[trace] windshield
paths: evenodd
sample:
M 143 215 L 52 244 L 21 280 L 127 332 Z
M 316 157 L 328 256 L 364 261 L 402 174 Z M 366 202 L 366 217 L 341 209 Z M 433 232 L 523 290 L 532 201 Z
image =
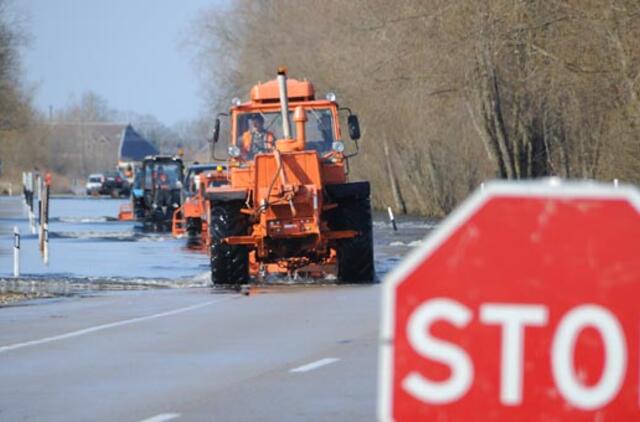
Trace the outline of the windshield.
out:
M 179 182 L 181 182 L 181 171 L 182 169 L 179 163 L 173 162 L 161 162 L 157 163 L 154 162 L 148 163 L 145 169 L 145 189 L 151 189 L 154 184 L 156 188 L 168 188 L 173 189 L 180 188 Z
M 265 152 L 272 148 L 275 140 L 284 138 L 281 115 L 280 111 L 272 111 L 274 112 L 250 113 L 239 114 L 237 120 L 237 128 L 238 138 L 236 142 L 246 159 L 251 159 L 257 152 Z M 305 150 L 314 150 L 322 153 L 331 151 L 332 144 L 334 140 L 333 126 L 333 116 L 329 108 L 322 109 L 306 109 L 308 119 L 305 125 L 306 139 Z M 291 123 L 292 137 L 296 137 L 296 129 L 293 120 L 293 110 L 289 114 Z
M 89 178 L 89 182 L 96 183 L 100 183 L 102 181 L 102 177 L 100 176 L 92 176 Z

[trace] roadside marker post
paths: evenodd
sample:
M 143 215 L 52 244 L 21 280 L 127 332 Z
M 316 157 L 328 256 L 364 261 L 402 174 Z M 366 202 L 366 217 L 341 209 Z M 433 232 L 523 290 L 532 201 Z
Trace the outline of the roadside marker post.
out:
M 640 291 L 640 258 L 637 245 L 640 234 L 640 191 L 624 185 L 562 182 L 556 179 L 543 182 L 491 182 L 473 194 L 384 280 L 380 356 L 378 411 L 380 420 L 576 420 L 640 420 L 639 388 L 640 384 L 640 309 L 636 300 Z
M 47 173 L 43 180 L 42 195 L 43 193 L 42 202 L 42 216 L 41 231 L 42 235 L 41 246 L 41 250 L 43 254 L 43 259 L 46 266 L 49 262 L 49 205 L 50 193 L 51 177 L 50 173 Z
M 20 231 L 18 227 L 14 225 L 14 263 L 13 274 L 16 279 L 20 276 L 20 254 L 21 240 Z
M 38 225 L 41 226 L 42 224 L 42 196 L 43 186 L 42 179 L 40 175 L 36 175 L 37 192 L 38 202 Z
M 392 225 L 394 231 L 396 231 L 398 230 L 395 218 L 393 211 L 391 207 L 388 207 L 387 209 L 389 217 L 389 219 Z
M 49 260 L 49 237 L 48 222 L 45 222 L 44 225 L 43 236 L 44 240 L 43 245 L 43 256 L 44 264 L 48 266 Z

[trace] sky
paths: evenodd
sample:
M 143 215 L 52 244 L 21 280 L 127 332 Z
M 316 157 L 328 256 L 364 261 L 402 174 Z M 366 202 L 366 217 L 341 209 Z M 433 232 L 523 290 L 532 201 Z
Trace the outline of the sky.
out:
M 90 89 L 105 98 L 111 108 L 143 114 L 151 114 L 167 125 L 196 118 L 204 110 L 197 70 L 193 60 L 195 50 L 185 44 L 191 27 L 200 10 L 225 4 L 226 0 L 14 0 L 14 5 L 31 40 L 21 53 L 26 83 L 35 87 L 34 101 L 37 108 L 47 113 L 50 105 L 55 109 L 62 108 Z

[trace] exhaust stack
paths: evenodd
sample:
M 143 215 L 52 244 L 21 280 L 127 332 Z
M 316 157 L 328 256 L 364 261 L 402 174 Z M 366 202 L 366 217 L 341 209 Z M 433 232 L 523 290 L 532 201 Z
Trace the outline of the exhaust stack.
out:
M 289 117 L 288 106 L 287 79 L 286 68 L 281 66 L 278 70 L 277 80 L 278 82 L 280 99 L 281 109 L 281 113 L 283 128 L 284 139 L 291 139 L 291 129 Z
M 306 140 L 306 131 L 305 124 L 308 119 L 305 111 L 302 106 L 297 106 L 294 112 L 293 117 L 296 127 L 296 143 L 295 141 L 296 148 L 300 148 L 298 149 L 303 151 Z

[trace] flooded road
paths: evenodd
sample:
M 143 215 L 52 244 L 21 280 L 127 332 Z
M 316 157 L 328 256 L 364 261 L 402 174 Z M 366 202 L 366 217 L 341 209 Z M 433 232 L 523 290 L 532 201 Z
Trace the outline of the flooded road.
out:
M 53 292 L 67 287 L 57 285 L 71 282 L 101 285 L 156 285 L 166 287 L 182 287 L 207 286 L 209 282 L 209 262 L 206 254 L 185 248 L 185 239 L 174 239 L 170 233 L 144 233 L 138 223 L 117 221 L 119 206 L 127 201 L 102 198 L 71 197 L 69 198 L 52 198 L 50 210 L 50 262 L 45 265 L 38 249 L 38 235 L 31 233 L 25 207 L 19 197 L 0 197 L 0 279 L 7 279 L 12 276 L 13 267 L 13 227 L 18 226 L 22 234 L 21 263 L 21 277 Z M 381 280 L 402 258 L 413 246 L 417 245 L 430 229 L 434 227 L 434 223 L 410 217 L 399 220 L 399 232 L 393 232 L 389 223 L 384 220 L 384 214 L 377 214 L 374 223 L 374 231 L 377 279 Z
M 143 233 L 134 222 L 117 222 L 119 206 L 127 201 L 97 198 L 55 198 L 51 200 L 50 213 L 50 261 L 48 265 L 44 264 L 38 249 L 38 236 L 31 233 L 24 208 L 17 198 L 1 197 L 0 202 L 0 267 L 0 277 L 12 274 L 12 251 L 10 250 L 13 226 L 17 224 L 22 234 L 22 275 L 27 277 L 36 275 L 54 277 L 103 277 L 126 278 L 180 278 L 191 277 L 206 270 L 208 265 L 201 254 L 196 254 L 183 248 L 184 241 L 172 238 L 170 234 Z
M 23 240 L 23 276 L 18 283 L 11 278 L 13 225 L 29 233 L 27 218 L 19 198 L 0 198 L 0 292 L 22 288 L 53 292 L 54 297 L 0 307 L 0 420 L 33 420 L 70 421 L 227 420 L 231 421 L 332 420 L 367 421 L 375 419 L 381 283 L 338 286 L 322 279 L 317 285 L 261 285 L 246 296 L 228 290 L 209 288 L 208 255 L 185 250 L 185 240 L 140 232 L 135 224 L 115 221 L 120 201 L 107 199 L 57 198 L 51 202 L 51 264 L 44 266 L 37 248 L 37 236 L 29 234 Z M 415 218 L 400 219 L 398 233 L 379 214 L 374 224 L 377 275 L 380 281 L 434 225 Z M 150 286 L 190 288 L 146 289 Z

